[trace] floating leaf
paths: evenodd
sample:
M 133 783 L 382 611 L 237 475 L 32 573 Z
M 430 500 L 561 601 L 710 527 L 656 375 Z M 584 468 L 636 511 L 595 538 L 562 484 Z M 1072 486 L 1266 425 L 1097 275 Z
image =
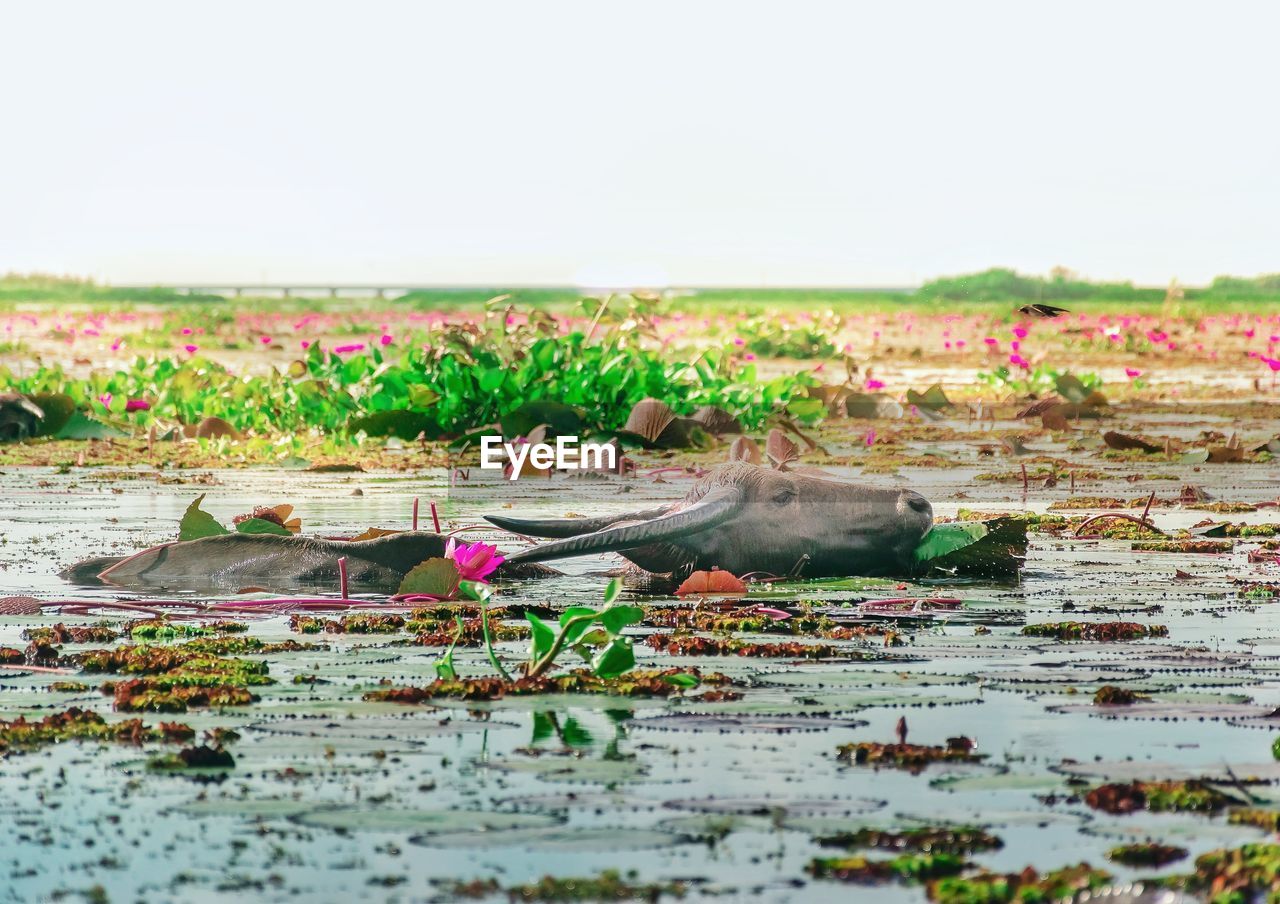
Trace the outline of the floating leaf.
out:
M 236 523 L 236 531 L 245 534 L 263 534 L 285 536 L 293 536 L 287 529 L 276 523 L 262 518 L 249 518 Z
M 675 595 L 680 596 L 695 594 L 719 594 L 742 595 L 747 594 L 747 587 L 741 580 L 727 571 L 720 570 L 706 571 L 700 570 L 692 573 L 675 591 Z
M 701 683 L 697 676 L 687 673 L 677 673 L 679 674 L 666 675 L 662 676 L 662 680 L 677 687 L 686 688 L 695 688 Z
M 1148 454 L 1163 452 L 1163 447 L 1148 442 L 1138 437 L 1113 431 L 1108 431 L 1103 434 L 1103 441 L 1108 447 L 1119 450 L 1132 450 L 1136 449 Z
M 959 575 L 996 577 L 1016 574 L 1025 560 L 1027 544 L 1027 522 L 1020 518 L 1001 517 L 984 522 L 959 522 L 935 526 L 916 549 L 914 557 L 918 569 L 947 571 Z
M 70 417 L 55 435 L 56 439 L 87 440 L 117 438 L 126 437 L 126 433 L 111 425 L 76 411 Z
M 349 538 L 349 542 L 359 542 L 397 534 L 403 532 L 398 530 L 375 528 L 369 528 L 354 537 Z
M 909 389 L 906 394 L 907 401 L 918 408 L 936 412 L 949 408 L 952 404 L 945 394 L 940 384 L 934 383 L 923 394 Z
M 189 506 L 185 512 L 179 526 L 179 541 L 195 540 L 206 537 L 232 533 L 199 507 L 205 498 L 205 494 L 201 494 Z
M 461 577 L 456 565 L 452 560 L 433 556 L 421 563 L 408 572 L 398 588 L 397 594 L 414 594 L 430 596 L 442 599 L 452 599 L 458 592 Z
M 987 525 L 982 522 L 958 522 L 936 525 L 917 547 L 913 555 L 917 562 L 926 562 L 940 557 L 973 544 L 989 533 Z

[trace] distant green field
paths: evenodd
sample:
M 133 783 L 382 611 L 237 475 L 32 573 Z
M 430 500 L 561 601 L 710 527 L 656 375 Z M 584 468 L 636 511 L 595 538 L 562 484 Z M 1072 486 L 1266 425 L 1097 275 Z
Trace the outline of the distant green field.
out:
M 1124 282 L 1100 283 L 1084 281 L 1062 271 L 1046 278 L 998 268 L 979 273 L 936 279 L 916 289 L 871 289 L 824 287 L 764 288 L 676 288 L 661 290 L 667 310 L 709 310 L 755 312 L 778 308 L 829 309 L 838 312 L 908 308 L 912 310 L 987 313 L 999 308 L 1041 302 L 1077 310 L 1139 314 L 1167 311 L 1172 303 L 1180 316 L 1268 310 L 1280 302 L 1280 274 L 1250 278 L 1218 277 L 1208 286 L 1183 288 L 1172 294 L 1165 288 L 1140 287 Z M 297 296 L 229 296 L 180 292 L 172 288 L 119 288 L 77 278 L 11 275 L 0 277 L 0 309 L 23 304 L 70 304 L 109 308 L 125 305 L 226 305 L 230 308 L 248 305 L 260 310 L 336 310 L 349 308 L 354 300 L 367 306 L 369 298 Z M 519 305 L 561 311 L 582 305 L 586 292 L 578 287 L 525 287 L 521 288 L 481 287 L 423 289 L 385 300 L 386 304 L 423 310 L 475 309 L 497 296 L 508 295 Z M 595 302 L 588 302 L 583 310 L 592 310 Z

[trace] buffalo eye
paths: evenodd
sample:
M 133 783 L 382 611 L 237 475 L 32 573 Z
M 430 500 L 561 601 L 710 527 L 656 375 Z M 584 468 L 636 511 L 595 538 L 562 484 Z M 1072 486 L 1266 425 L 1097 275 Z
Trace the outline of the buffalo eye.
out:
M 772 498 L 773 502 L 778 505 L 786 505 L 794 499 L 796 494 L 794 490 L 790 488 L 784 488 L 775 492 Z

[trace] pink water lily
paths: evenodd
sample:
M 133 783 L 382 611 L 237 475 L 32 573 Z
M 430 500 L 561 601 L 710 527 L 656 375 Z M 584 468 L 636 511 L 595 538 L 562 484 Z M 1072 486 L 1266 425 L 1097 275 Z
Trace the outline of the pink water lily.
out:
M 129 399 L 126 404 L 126 412 L 145 411 L 150 410 L 151 406 L 150 402 L 144 399 Z
M 1142 371 L 1138 369 L 1126 367 L 1125 370 L 1126 376 L 1131 379 L 1135 379 L 1142 375 Z
M 462 580 L 483 581 L 506 560 L 499 554 L 495 546 L 479 542 L 471 544 L 461 543 L 451 537 L 447 542 L 444 557 L 454 561 Z

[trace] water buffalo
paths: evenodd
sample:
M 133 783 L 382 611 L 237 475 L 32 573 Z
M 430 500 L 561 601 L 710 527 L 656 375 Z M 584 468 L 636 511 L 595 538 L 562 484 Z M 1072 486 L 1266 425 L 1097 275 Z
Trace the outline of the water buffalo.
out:
M 723 467 L 697 482 L 681 502 L 649 510 L 596 518 L 536 520 L 489 516 L 495 526 L 524 535 L 559 539 L 514 554 L 509 562 L 535 562 L 614 550 L 648 573 L 679 579 L 694 570 L 717 567 L 736 574 L 763 572 L 779 575 L 797 573 L 807 577 L 903 575 L 910 571 L 912 552 L 932 527 L 932 505 L 914 491 L 852 484 L 737 462 Z
M 338 579 L 338 558 L 346 557 L 349 586 L 353 589 L 394 592 L 407 572 L 427 558 L 443 556 L 447 538 L 437 533 L 407 531 L 373 539 L 352 541 L 305 537 L 234 533 L 159 545 L 126 557 L 104 557 L 81 561 L 62 572 L 63 578 L 78 584 L 198 592 L 235 592 L 252 587 L 280 592 L 301 589 L 335 589 Z M 497 579 L 532 577 L 557 573 L 544 566 L 502 564 L 496 573 Z

